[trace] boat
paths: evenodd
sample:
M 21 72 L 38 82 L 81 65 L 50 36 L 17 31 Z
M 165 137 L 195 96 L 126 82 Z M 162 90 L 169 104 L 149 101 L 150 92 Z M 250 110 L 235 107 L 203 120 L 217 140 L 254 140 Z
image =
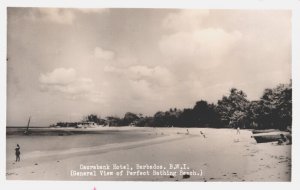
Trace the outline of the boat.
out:
M 255 134 L 252 136 L 251 137 L 255 139 L 257 143 L 262 143 L 273 142 L 281 140 L 284 138 L 287 138 L 287 136 L 290 136 L 290 133 L 282 131 L 273 131 L 275 132 L 261 133 Z
M 24 132 L 25 135 L 28 135 L 29 133 L 29 128 L 31 117 L 30 115 L 28 122 L 26 130 Z
M 278 129 L 267 129 L 257 130 L 258 129 L 252 131 L 253 134 L 263 133 L 267 133 L 279 131 Z

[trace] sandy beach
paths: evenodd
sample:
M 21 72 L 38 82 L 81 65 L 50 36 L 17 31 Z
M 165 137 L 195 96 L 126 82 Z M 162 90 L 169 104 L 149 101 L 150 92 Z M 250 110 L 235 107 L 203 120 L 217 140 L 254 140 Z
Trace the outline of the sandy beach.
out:
M 91 131 L 87 134 L 73 134 L 65 136 L 51 135 L 33 135 L 29 136 L 13 135 L 7 135 L 7 164 L 6 179 L 11 180 L 97 180 L 136 181 L 201 181 L 205 182 L 226 181 L 291 181 L 291 145 L 279 145 L 275 142 L 257 144 L 253 138 L 251 130 L 241 130 L 241 134 L 236 134 L 236 130 L 230 129 L 195 128 L 187 128 L 110 127 L 93 129 L 77 129 Z M 15 163 L 14 148 L 17 143 L 21 145 L 21 161 Z M 89 170 L 82 168 L 85 166 L 109 166 L 110 169 L 101 168 Z M 160 166 L 164 169 L 156 170 L 162 175 L 156 175 L 151 167 Z M 72 175 L 77 172 L 90 172 L 88 176 Z M 170 164 L 174 165 L 178 164 L 182 167 L 176 170 L 171 168 Z M 124 166 L 124 169 L 113 169 L 113 165 Z M 137 168 L 137 164 L 149 168 L 143 169 Z M 123 170 L 122 176 L 118 174 Z M 184 173 L 180 173 L 181 168 Z

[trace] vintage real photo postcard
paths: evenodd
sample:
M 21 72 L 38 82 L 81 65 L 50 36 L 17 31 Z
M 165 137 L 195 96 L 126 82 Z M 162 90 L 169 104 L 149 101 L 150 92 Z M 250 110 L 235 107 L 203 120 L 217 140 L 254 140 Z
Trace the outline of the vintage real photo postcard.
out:
M 7 75 L 6 142 L 6 180 L 104 181 L 185 181 L 208 182 L 287 182 L 291 181 L 292 113 L 291 42 L 291 10 L 216 9 L 156 8 L 67 8 L 33 7 L 7 7 L 7 56 L 6 61 Z

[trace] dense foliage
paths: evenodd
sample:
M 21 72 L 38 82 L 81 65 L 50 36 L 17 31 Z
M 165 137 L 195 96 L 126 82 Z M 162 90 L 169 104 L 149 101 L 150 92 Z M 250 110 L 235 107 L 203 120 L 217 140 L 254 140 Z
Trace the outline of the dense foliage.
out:
M 237 128 L 235 127 L 246 128 L 266 129 L 271 128 L 283 130 L 291 127 L 292 121 L 292 85 L 291 82 L 288 84 L 281 84 L 272 89 L 265 89 L 261 98 L 255 101 L 248 101 L 246 93 L 235 88 L 230 89 L 230 92 L 228 96 L 224 96 L 216 104 L 209 104 L 207 101 L 203 100 L 198 101 L 193 108 L 188 108 L 181 110 L 176 108 L 172 108 L 167 111 L 158 111 L 151 117 L 145 117 L 141 114 L 137 114 L 129 112 L 126 113 L 123 118 L 112 116 L 106 117 L 106 119 L 102 119 L 98 116 L 94 114 L 88 115 L 83 121 L 96 123 L 100 125 L 121 126 L 126 126 L 131 125 L 143 127 L 145 126 L 166 127 L 213 127 L 217 128 L 228 127 Z

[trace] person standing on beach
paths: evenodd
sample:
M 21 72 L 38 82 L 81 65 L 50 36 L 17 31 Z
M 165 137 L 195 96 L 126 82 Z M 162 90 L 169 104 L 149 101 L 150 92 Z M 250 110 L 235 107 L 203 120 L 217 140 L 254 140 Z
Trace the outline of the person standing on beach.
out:
M 237 134 L 240 134 L 240 129 L 241 128 L 237 127 Z
M 15 148 L 16 162 L 20 162 L 20 153 L 21 155 L 20 151 L 20 147 L 18 143 L 16 148 Z

